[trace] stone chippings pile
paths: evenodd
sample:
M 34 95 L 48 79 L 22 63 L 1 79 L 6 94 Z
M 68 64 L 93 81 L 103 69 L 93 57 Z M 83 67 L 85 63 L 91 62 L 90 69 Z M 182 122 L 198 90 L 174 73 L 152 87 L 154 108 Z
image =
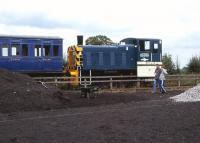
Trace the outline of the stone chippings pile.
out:
M 173 97 L 170 97 L 170 99 L 174 100 L 176 102 L 196 102 L 200 101 L 200 84 L 198 84 L 198 85 L 185 91 L 185 92 L 180 94 Z

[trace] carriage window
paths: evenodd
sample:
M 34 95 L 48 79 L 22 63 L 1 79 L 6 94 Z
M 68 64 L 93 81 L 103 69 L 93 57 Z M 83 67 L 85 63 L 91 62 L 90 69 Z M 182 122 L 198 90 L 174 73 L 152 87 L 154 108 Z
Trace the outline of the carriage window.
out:
M 22 56 L 28 56 L 28 44 L 22 44 Z
M 7 55 L 8 57 L 8 45 L 6 44 L 5 43 L 2 47 L 2 56 L 6 57 Z
M 41 45 L 35 45 L 35 57 L 40 57 L 41 55 Z
M 11 49 L 11 55 L 14 56 L 18 56 L 19 54 L 19 45 L 17 44 L 12 44 L 11 47 L 12 51 Z
M 50 56 L 50 45 L 44 45 L 43 52 L 45 57 L 46 56 Z
M 150 50 L 150 41 L 139 41 L 140 49 L 140 51 L 146 51 Z
M 53 56 L 58 56 L 59 52 L 59 46 L 58 45 L 54 45 L 53 48 Z

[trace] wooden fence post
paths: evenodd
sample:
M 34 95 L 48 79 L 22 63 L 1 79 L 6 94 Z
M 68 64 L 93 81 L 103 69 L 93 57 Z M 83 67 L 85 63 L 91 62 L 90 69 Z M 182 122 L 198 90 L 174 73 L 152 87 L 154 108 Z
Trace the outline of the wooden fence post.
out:
M 110 78 L 110 90 L 114 89 L 113 88 L 113 85 L 112 78 Z
M 84 88 L 88 87 L 87 86 L 87 81 L 85 77 L 84 82 Z
M 56 86 L 58 86 L 57 81 L 58 83 L 58 79 L 56 78 L 55 77 L 55 81 L 54 81 Z
M 136 87 L 139 88 L 140 88 L 140 78 L 137 78 L 137 83 Z
M 179 74 L 178 79 L 178 87 L 182 86 L 181 85 L 181 79 Z

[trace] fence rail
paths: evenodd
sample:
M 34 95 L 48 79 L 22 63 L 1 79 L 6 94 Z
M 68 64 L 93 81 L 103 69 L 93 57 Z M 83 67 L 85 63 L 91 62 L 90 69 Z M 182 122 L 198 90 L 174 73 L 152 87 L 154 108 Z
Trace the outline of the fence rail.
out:
M 104 84 L 108 89 L 112 90 L 118 88 L 119 88 L 119 84 L 124 88 L 126 88 L 126 86 L 139 89 L 144 89 L 152 87 L 152 85 L 154 78 L 151 77 L 139 78 L 135 76 L 125 75 L 127 76 L 91 76 L 93 77 L 85 76 L 81 76 L 83 77 L 79 78 L 79 81 L 80 79 L 82 84 L 87 84 L 87 86 L 90 82 L 93 86 L 94 85 Z M 182 89 L 180 88 L 186 87 L 187 88 L 195 85 L 198 83 L 200 83 L 200 75 L 196 75 L 192 74 L 190 75 L 168 75 L 166 78 L 166 84 L 168 88 L 177 88 Z M 49 84 L 54 84 L 58 85 L 59 84 L 64 84 L 69 85 L 74 83 L 73 79 L 75 78 L 73 77 L 34 77 L 35 80 L 38 81 Z M 91 82 L 90 80 L 91 77 Z

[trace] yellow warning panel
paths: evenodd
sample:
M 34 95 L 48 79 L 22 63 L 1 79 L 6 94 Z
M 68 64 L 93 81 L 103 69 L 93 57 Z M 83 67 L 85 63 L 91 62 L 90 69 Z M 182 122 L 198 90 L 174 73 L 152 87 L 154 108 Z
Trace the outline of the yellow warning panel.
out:
M 83 48 L 78 46 L 70 46 L 68 49 L 68 55 L 67 60 L 68 58 L 68 63 L 67 67 L 71 77 L 74 77 L 70 80 L 72 81 L 72 85 L 79 85 L 79 71 L 83 65 L 83 55 L 82 57 Z
M 69 72 L 72 78 L 70 79 L 71 83 L 71 85 L 75 85 L 73 86 L 79 85 L 79 71 L 77 70 L 69 70 Z
M 67 57 L 68 61 L 68 69 L 77 69 L 77 65 L 78 67 L 83 66 L 83 54 L 82 56 L 83 49 L 82 47 L 74 46 L 70 46 L 68 49 L 68 59 Z

